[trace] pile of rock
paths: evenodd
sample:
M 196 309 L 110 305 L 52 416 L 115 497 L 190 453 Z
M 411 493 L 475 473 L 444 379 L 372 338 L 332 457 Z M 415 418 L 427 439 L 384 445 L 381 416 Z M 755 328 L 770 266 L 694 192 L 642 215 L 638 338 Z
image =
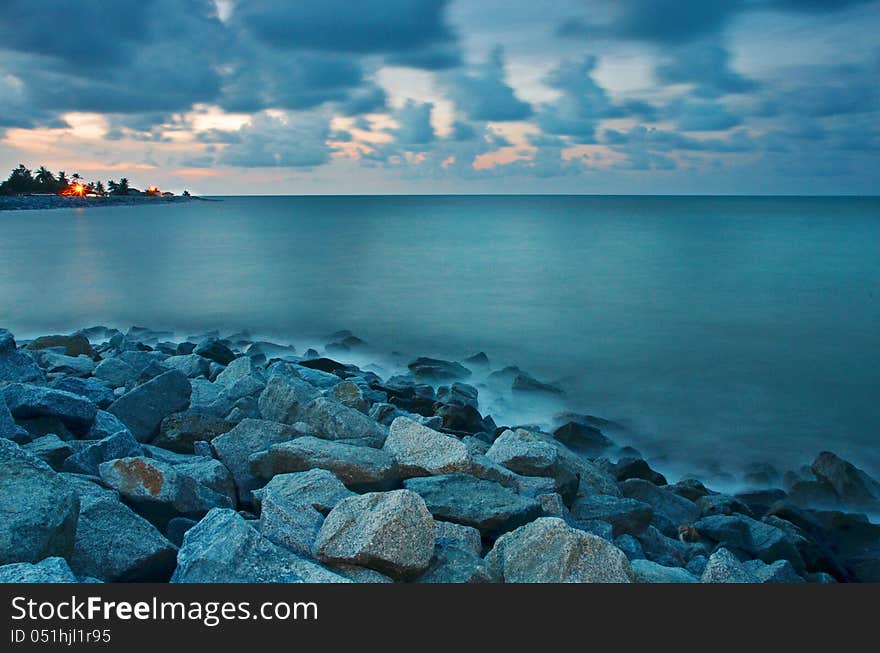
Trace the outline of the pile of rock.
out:
M 172 335 L 135 327 L 124 333 L 96 327 L 70 336 L 48 336 L 19 346 L 8 331 L 0 331 L 0 559 L 0 581 L 345 582 L 793 582 L 880 581 L 880 529 L 863 514 L 880 508 L 880 485 L 861 470 L 827 452 L 819 455 L 812 467 L 786 476 L 786 489 L 758 490 L 733 496 L 713 492 L 693 478 L 671 484 L 642 458 L 621 454 L 593 419 L 572 418 L 553 432 L 499 425 L 479 412 L 479 388 L 466 382 L 472 372 L 462 363 L 423 358 L 413 361 L 408 375 L 387 378 L 312 351 L 301 357 L 289 346 L 253 341 L 244 333 L 222 339 L 216 334 L 177 342 Z M 342 353 L 363 343 L 349 333 L 337 334 L 331 352 Z M 515 392 L 550 392 L 516 372 L 512 376 Z M 484 355 L 465 364 L 488 365 Z
M 170 196 L 157 196 L 144 194 L 122 196 L 84 197 L 51 195 L 0 196 L 0 211 L 11 210 L 38 210 L 71 208 L 116 207 L 130 205 L 164 205 L 170 203 L 180 203 L 199 199 L 188 195 Z

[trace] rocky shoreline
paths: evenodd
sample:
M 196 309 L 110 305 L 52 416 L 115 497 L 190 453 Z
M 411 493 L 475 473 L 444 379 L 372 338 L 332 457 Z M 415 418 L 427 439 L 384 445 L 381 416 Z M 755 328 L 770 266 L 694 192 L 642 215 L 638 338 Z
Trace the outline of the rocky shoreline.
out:
M 785 474 L 783 487 L 759 487 L 733 495 L 715 492 L 693 477 L 672 483 L 633 450 L 617 446 L 602 430 L 602 419 L 567 413 L 551 433 L 520 425 L 500 425 L 480 411 L 480 386 L 467 383 L 473 368 L 491 369 L 485 354 L 459 362 L 422 358 L 411 361 L 408 374 L 386 378 L 344 360 L 363 343 L 349 332 L 337 333 L 323 354 L 253 339 L 247 334 L 205 334 L 176 341 L 173 335 L 134 327 L 126 332 L 96 326 L 73 334 L 17 342 L 9 331 L 0 330 L 0 559 L 0 582 L 376 582 L 467 583 L 474 582 L 823 583 L 880 581 L 880 527 L 865 516 L 880 511 L 880 483 L 831 452 L 821 452 L 810 467 Z M 509 380 L 511 392 L 554 392 L 522 372 Z
M 61 209 L 66 208 L 88 208 L 111 207 L 139 205 L 157 205 L 186 203 L 192 201 L 207 201 L 202 198 L 191 196 L 177 195 L 167 197 L 134 195 L 126 196 L 86 197 L 74 197 L 54 195 L 24 195 L 22 196 L 0 196 L 0 211 Z

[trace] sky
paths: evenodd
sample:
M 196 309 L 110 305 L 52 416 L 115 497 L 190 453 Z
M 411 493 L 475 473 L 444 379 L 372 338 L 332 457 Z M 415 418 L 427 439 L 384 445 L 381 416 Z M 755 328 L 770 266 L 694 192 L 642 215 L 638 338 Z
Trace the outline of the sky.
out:
M 653 194 L 878 194 L 880 175 L 880 0 L 595 0 L 175 0 L 4 0 L 0 23 L 0 171 L 22 163 L 103 180 L 127 176 L 133 185 L 207 194 L 516 193 Z

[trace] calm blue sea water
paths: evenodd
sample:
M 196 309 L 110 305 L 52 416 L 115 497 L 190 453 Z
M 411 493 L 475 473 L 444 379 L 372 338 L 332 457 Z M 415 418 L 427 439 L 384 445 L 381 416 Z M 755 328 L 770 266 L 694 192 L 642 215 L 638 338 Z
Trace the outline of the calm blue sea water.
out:
M 634 428 L 629 440 L 671 470 L 714 469 L 735 474 L 749 461 L 770 460 L 788 469 L 809 460 L 821 449 L 832 449 L 875 473 L 880 470 L 880 199 L 552 197 L 244 197 L 174 206 L 0 213 L 0 324 L 24 337 L 100 323 L 122 327 L 135 324 L 189 331 L 242 329 L 304 345 L 338 329 L 350 329 L 381 352 L 402 352 L 398 358 L 370 354 L 389 369 L 413 353 L 460 357 L 484 349 L 496 366 L 513 363 L 566 388 L 565 400 L 551 404 L 486 395 L 488 407 L 502 419 L 535 421 L 564 406 L 626 421 Z

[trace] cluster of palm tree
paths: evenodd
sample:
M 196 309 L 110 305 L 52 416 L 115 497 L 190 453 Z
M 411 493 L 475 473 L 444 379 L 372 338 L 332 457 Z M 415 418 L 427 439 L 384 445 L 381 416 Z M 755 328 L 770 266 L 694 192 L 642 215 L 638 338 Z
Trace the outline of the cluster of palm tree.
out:
M 45 194 L 72 195 L 125 195 L 129 192 L 130 188 L 128 179 L 123 177 L 118 181 L 109 180 L 106 189 L 102 181 L 86 182 L 77 172 L 68 177 L 65 171 L 61 171 L 56 175 L 42 165 L 35 173 L 21 164 L 12 170 L 7 180 L 0 184 L 0 195 Z

